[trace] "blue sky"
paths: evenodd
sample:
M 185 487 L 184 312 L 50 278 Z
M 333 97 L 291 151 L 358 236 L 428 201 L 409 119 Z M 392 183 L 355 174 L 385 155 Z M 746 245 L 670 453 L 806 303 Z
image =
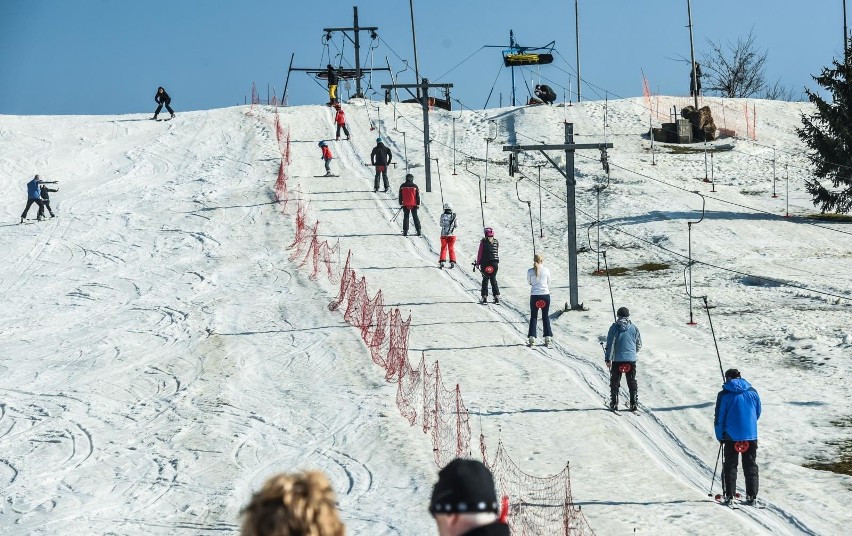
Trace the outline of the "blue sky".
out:
M 152 112 L 156 86 L 167 87 L 176 111 L 206 109 L 242 104 L 254 81 L 265 100 L 268 85 L 281 94 L 291 53 L 295 53 L 294 67 L 316 67 L 323 56 L 322 27 L 352 26 L 352 5 L 358 5 L 361 26 L 379 26 L 380 41 L 371 58 L 378 67 L 388 59 L 395 71 L 404 69 L 403 58 L 412 66 L 399 80 L 413 83 L 413 57 L 408 0 L 325 0 L 319 3 L 288 0 L 171 0 L 165 3 L 134 0 L 0 0 L 0 114 L 107 114 Z M 554 65 L 540 67 L 540 75 L 561 94 L 576 66 L 574 1 L 414 0 L 420 74 L 434 81 L 454 83 L 453 96 L 469 107 L 482 108 L 501 67 L 500 49 L 480 49 L 484 45 L 506 44 L 510 28 L 521 45 L 543 45 L 555 39 L 558 53 Z M 686 0 L 579 0 L 582 79 L 601 89 L 582 86 L 583 100 L 642 95 L 641 72 L 646 74 L 654 93 L 687 94 L 689 45 Z M 697 57 L 709 39 L 725 42 L 746 36 L 753 27 L 757 48 L 768 50 L 767 78 L 791 88 L 816 87 L 810 77 L 842 53 L 842 0 L 824 0 L 808 3 L 789 0 L 693 0 L 692 5 Z M 292 73 L 289 89 L 291 105 L 325 102 L 325 90 L 303 73 Z M 509 103 L 511 89 L 507 68 L 499 76 L 489 107 Z M 518 100 L 526 100 L 521 71 L 517 70 Z M 362 32 L 364 62 L 369 64 L 369 36 Z M 377 72 L 372 80 L 375 88 L 388 81 L 386 73 Z M 346 61 L 354 62 L 351 43 L 345 44 Z M 332 44 L 341 47 L 343 38 L 337 33 Z M 537 71 L 524 70 L 528 84 Z M 471 58 L 448 74 L 444 74 L 473 53 Z

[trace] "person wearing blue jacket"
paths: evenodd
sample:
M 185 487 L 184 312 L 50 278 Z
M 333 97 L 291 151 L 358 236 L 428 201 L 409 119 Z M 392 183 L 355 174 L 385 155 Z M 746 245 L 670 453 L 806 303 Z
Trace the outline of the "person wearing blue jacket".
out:
M 625 307 L 620 307 L 617 312 L 617 320 L 611 326 L 608 332 L 605 349 L 605 362 L 611 373 L 610 382 L 611 398 L 609 408 L 614 411 L 618 408 L 618 398 L 622 374 L 626 374 L 630 398 L 630 411 L 637 411 L 638 384 L 636 380 L 636 368 L 637 354 L 642 345 L 641 336 L 639 330 L 629 319 L 629 310 Z
M 44 219 L 44 205 L 41 196 L 40 188 L 43 182 L 37 173 L 32 180 L 27 183 L 28 199 L 24 210 L 21 216 L 21 223 L 23 223 L 30 208 L 33 204 L 37 204 L 39 208 L 37 215 L 37 220 L 40 221 Z
M 757 442 L 757 421 L 761 414 L 761 403 L 759 395 L 749 382 L 742 378 L 738 369 L 730 369 L 725 372 L 725 382 L 722 389 L 717 396 L 714 420 L 716 438 L 723 444 L 723 492 L 725 503 L 730 502 L 736 491 L 738 454 L 741 454 L 746 486 L 746 504 L 753 504 L 759 488 L 758 466 L 756 462 Z

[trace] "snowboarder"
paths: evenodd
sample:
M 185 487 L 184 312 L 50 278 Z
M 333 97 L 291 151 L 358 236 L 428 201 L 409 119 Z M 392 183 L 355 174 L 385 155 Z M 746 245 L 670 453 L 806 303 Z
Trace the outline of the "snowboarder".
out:
M 456 257 L 454 247 L 456 239 L 454 232 L 457 225 L 457 217 L 452 208 L 450 202 L 443 205 L 444 211 L 440 217 L 440 224 L 441 228 L 439 262 L 441 268 L 443 268 L 448 257 L 450 264 L 450 268 L 454 268 L 456 263 Z
M 40 194 L 44 207 L 49 213 L 51 218 L 56 217 L 50 206 L 49 195 L 51 192 L 55 193 L 59 191 L 58 189 L 54 189 L 48 188 L 43 182 L 40 187 Z M 42 213 L 43 216 L 43 210 Z
M 619 391 L 622 374 L 626 374 L 630 400 L 630 411 L 636 411 L 637 405 L 638 385 L 636 379 L 636 368 L 637 354 L 642 345 L 641 336 L 639 330 L 629 319 L 629 310 L 625 307 L 620 307 L 617 312 L 617 320 L 610 327 L 607 336 L 605 350 L 605 362 L 611 373 L 610 384 L 611 398 L 609 408 L 614 411 L 617 409 Z
M 384 191 L 388 193 L 389 187 L 389 181 L 387 173 L 387 168 L 390 164 L 392 160 L 392 154 L 389 148 L 384 145 L 381 137 L 376 139 L 377 143 L 371 153 L 371 164 L 375 167 L 374 192 L 378 192 L 380 181 L 380 175 L 383 180 L 384 187 Z
M 335 120 L 336 126 L 336 140 L 339 141 L 341 128 L 346 135 L 346 140 L 350 140 L 350 135 L 347 127 L 346 122 L 345 114 L 340 104 L 336 102 L 335 106 L 336 110 Z
M 498 269 L 499 259 L 498 252 L 499 244 L 494 235 L 494 229 L 487 226 L 484 230 L 484 237 L 480 242 L 474 269 L 479 268 L 482 275 L 481 296 L 481 303 L 487 303 L 488 289 L 488 285 L 490 281 L 492 293 L 494 297 L 494 303 L 499 303 L 499 297 L 500 293 L 496 277 Z
M 434 486 L 429 503 L 429 510 L 435 521 L 440 536 L 509 536 L 510 532 L 509 527 L 506 523 L 506 511 L 502 516 L 498 515 L 500 510 L 493 476 L 491 472 L 482 462 L 471 459 L 456 458 L 439 471 L 438 480 Z
M 331 176 L 332 174 L 330 167 L 330 163 L 333 158 L 333 156 L 326 142 L 321 140 L 317 145 L 321 148 L 322 154 L 321 158 L 324 162 L 326 172 L 326 176 Z
M 724 502 L 729 505 L 736 491 L 738 454 L 741 454 L 746 487 L 746 504 L 753 504 L 759 490 L 758 466 L 756 462 L 757 442 L 757 422 L 761 414 L 761 402 L 757 391 L 745 380 L 737 369 L 730 369 L 725 372 L 725 382 L 722 389 L 718 394 L 715 406 L 714 422 L 716 439 L 723 445 L 723 463 L 722 478 Z
M 329 96 L 329 106 L 333 105 L 338 102 L 336 93 L 338 84 L 338 75 L 331 64 L 328 63 L 326 73 L 327 71 L 327 80 Z
M 170 106 L 171 99 L 167 92 L 166 92 L 162 86 L 159 86 L 157 92 L 155 95 L 155 100 L 158 104 L 152 119 L 156 120 L 158 115 L 164 106 L 170 114 L 170 119 L 174 118 L 175 114 L 173 110 Z
M 410 173 L 406 175 L 406 179 L 399 189 L 399 203 L 402 207 L 403 215 L 403 236 L 407 236 L 409 227 L 409 217 L 412 215 L 417 236 L 421 236 L 421 227 L 418 215 L 418 210 L 420 203 L 419 187 L 413 182 L 414 178 Z
M 541 309 L 545 345 L 549 346 L 552 339 L 552 333 L 549 315 L 550 298 L 549 287 L 550 272 L 548 268 L 543 265 L 543 254 L 536 254 L 534 257 L 534 266 L 527 271 L 527 282 L 531 285 L 530 304 L 531 317 L 530 318 L 528 336 L 528 345 L 533 346 L 536 341 L 536 328 L 538 313 Z
M 44 183 L 37 173 L 32 180 L 27 183 L 28 199 L 24 210 L 21 216 L 21 223 L 23 223 L 32 204 L 37 204 L 39 208 L 37 215 L 37 220 L 40 221 L 44 219 L 44 205 L 40 193 L 40 186 Z
M 690 70 L 690 96 L 701 95 L 701 81 L 702 73 L 700 65 L 697 61 L 694 64 L 694 70 Z
M 535 87 L 534 94 L 542 101 L 551 106 L 556 99 L 556 94 L 549 85 L 536 85 Z

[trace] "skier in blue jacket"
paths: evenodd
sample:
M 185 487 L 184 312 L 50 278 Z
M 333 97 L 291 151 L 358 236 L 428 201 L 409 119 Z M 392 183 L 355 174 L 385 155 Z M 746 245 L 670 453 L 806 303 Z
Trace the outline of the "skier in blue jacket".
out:
M 753 504 L 759 490 L 758 466 L 756 462 L 757 440 L 757 421 L 761 414 L 761 403 L 759 395 L 749 382 L 742 378 L 738 369 L 730 369 L 725 372 L 725 382 L 722 389 L 717 396 L 714 420 L 716 438 L 723 444 L 723 491 L 725 503 L 730 502 L 736 491 L 736 485 L 738 461 L 738 454 L 742 454 L 743 469 L 746 485 L 746 504 Z
M 618 405 L 618 396 L 622 374 L 626 374 L 628 388 L 630 396 L 630 411 L 637 411 L 638 384 L 636 380 L 636 364 L 638 350 L 643 346 L 639 330 L 629 319 L 629 310 L 625 307 L 620 307 L 617 312 L 617 320 L 611 326 L 608 332 L 605 350 L 605 362 L 611 373 L 610 384 L 611 395 L 610 410 L 616 410 Z
M 32 204 L 37 204 L 39 208 L 36 219 L 40 221 L 44 219 L 44 205 L 41 196 L 40 187 L 44 182 L 40 179 L 37 173 L 32 180 L 27 183 L 28 199 L 24 210 L 21 216 L 21 223 L 23 223 Z

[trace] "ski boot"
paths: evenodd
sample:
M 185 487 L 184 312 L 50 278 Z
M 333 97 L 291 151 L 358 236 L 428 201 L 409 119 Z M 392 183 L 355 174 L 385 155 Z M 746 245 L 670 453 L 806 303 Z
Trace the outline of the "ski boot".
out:
M 481 298 L 480 303 L 482 304 L 486 304 L 487 302 L 487 295 L 483 295 Z
M 495 295 L 494 298 L 494 302 L 495 304 L 499 304 L 500 303 L 499 298 L 499 296 Z
M 445 267 L 445 261 L 441 260 L 440 262 L 439 260 L 439 267 L 440 269 L 444 269 Z
M 629 407 L 631 412 L 636 412 L 638 408 L 637 403 L 638 405 L 638 394 L 635 392 L 630 394 L 630 402 Z
M 532 347 L 534 346 L 536 341 L 535 337 L 530 336 L 528 339 L 527 345 L 528 347 Z
M 175 118 L 175 114 L 173 112 L 170 116 L 170 119 L 174 119 Z
M 549 348 L 551 344 L 552 340 L 552 337 L 546 337 L 548 336 L 544 337 L 544 342 L 545 346 Z
M 609 409 L 612 411 L 617 411 L 618 407 L 618 398 L 617 394 L 613 396 L 611 396 L 611 400 L 609 405 Z
M 454 261 L 450 261 L 450 265 L 449 268 L 451 269 L 455 268 L 456 264 Z

